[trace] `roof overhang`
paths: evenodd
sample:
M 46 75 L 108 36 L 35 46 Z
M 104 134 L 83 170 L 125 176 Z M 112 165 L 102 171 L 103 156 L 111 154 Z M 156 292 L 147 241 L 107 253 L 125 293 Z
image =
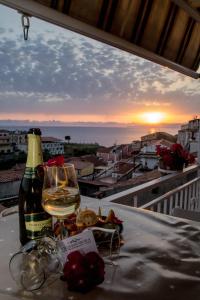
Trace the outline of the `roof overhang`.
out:
M 51 23 L 92 38 L 159 64 L 196 79 L 200 77 L 200 75 L 197 71 L 199 67 L 200 59 L 200 0 L 194 0 L 116 0 L 16 0 L 0 0 L 1 3 L 31 16 L 34 16 Z

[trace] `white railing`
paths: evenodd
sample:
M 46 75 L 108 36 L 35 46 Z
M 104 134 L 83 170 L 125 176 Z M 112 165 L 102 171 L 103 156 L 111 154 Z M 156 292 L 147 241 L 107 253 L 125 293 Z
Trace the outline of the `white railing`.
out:
M 200 211 L 200 177 L 198 177 L 174 189 L 144 205 L 143 205 L 139 208 L 148 209 L 157 212 L 166 214 L 171 215 L 173 210 L 175 207 L 179 207 L 185 210 Z
M 151 198 L 155 199 L 159 196 L 159 192 L 161 196 L 166 193 L 165 187 L 172 187 L 174 183 L 178 184 L 175 186 L 180 186 L 189 180 L 191 175 L 195 173 L 191 179 L 199 177 L 197 176 L 199 168 L 197 164 L 186 168 L 181 172 L 176 172 L 175 174 L 171 174 L 155 179 L 143 184 L 141 184 L 135 187 L 127 189 L 121 192 L 100 199 L 100 201 L 105 202 L 112 202 L 119 203 L 125 205 L 137 207 L 141 207 L 147 203 L 147 204 L 153 199 Z

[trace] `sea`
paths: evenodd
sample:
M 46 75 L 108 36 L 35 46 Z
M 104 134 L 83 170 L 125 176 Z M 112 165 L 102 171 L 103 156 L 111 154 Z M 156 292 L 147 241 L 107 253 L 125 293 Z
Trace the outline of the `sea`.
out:
M 160 132 L 165 132 L 169 133 L 173 135 L 177 134 L 180 128 L 179 124 L 169 124 L 165 125 L 159 125 L 154 126 L 142 125 L 136 125 L 124 127 L 99 127 L 77 126 L 39 126 L 42 132 L 42 136 L 55 137 L 60 139 L 64 141 L 66 136 L 70 136 L 71 140 L 69 141 L 72 143 L 97 143 L 100 145 L 109 147 L 115 145 L 130 143 L 135 140 L 140 140 L 141 136 L 151 133 L 159 131 Z M 15 130 L 27 130 L 30 128 L 26 126 L 0 126 L 0 129 Z

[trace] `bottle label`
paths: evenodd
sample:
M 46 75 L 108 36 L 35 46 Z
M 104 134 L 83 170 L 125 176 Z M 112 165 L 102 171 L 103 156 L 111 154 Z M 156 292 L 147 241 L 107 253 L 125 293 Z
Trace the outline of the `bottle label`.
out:
M 52 228 L 52 219 L 51 217 L 47 218 L 47 214 L 44 212 L 40 213 L 25 214 L 25 224 L 27 233 L 27 237 L 30 239 L 34 239 L 41 236 L 41 231 L 44 227 L 51 228 Z
M 34 168 L 26 167 L 25 170 L 24 177 L 30 179 L 32 179 L 36 177 L 36 169 Z

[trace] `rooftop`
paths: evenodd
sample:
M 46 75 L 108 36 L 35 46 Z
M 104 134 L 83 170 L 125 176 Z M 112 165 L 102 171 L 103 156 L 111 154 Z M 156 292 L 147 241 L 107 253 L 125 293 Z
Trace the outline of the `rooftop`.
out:
M 173 142 L 163 139 L 155 141 L 152 142 L 152 144 L 158 145 L 162 145 L 170 148 L 173 143 Z
M 95 167 L 102 166 L 104 166 L 108 164 L 105 162 L 101 159 L 100 159 L 95 155 L 83 155 L 85 156 L 81 156 L 82 161 L 85 161 L 93 163 Z
M 114 173 L 124 174 L 128 172 L 129 170 L 133 169 L 134 166 L 133 163 L 121 162 L 117 162 L 115 165 Z
M 69 162 L 73 164 L 74 164 L 75 169 L 80 170 L 81 170 L 88 167 L 92 167 L 95 165 L 92 163 L 87 161 L 83 161 L 79 159 L 75 159 L 71 158 L 66 161 Z
M 97 153 L 110 153 L 114 148 L 114 146 L 110 147 L 100 147 L 97 149 Z
M 163 139 L 171 142 L 176 142 L 176 137 L 173 135 L 166 132 L 157 132 L 149 134 L 148 134 L 141 137 L 141 141 L 142 141 L 145 142 L 143 141 L 159 140 Z
M 57 138 L 53 137 L 41 137 L 42 142 L 45 143 L 55 143 L 53 142 L 57 143 L 55 142 L 61 142 L 61 140 Z
M 4 183 L 8 182 L 17 181 L 21 180 L 24 172 L 24 169 L 11 169 L 9 170 L 0 170 L 0 183 Z

